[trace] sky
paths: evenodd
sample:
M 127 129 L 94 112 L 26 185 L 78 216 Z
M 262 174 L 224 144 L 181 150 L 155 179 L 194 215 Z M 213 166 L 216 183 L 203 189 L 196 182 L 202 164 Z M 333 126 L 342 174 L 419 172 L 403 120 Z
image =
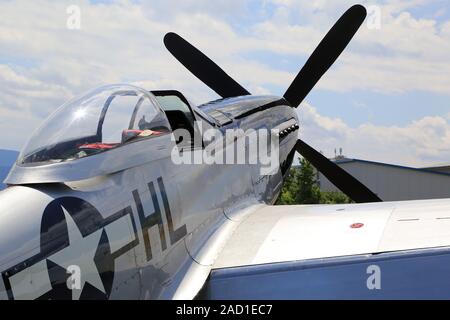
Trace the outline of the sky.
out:
M 253 94 L 269 94 L 282 95 L 321 39 L 345 10 L 356 2 L 345 0 L 181 0 L 149 1 L 127 0 L 100 1 L 0 0 L 0 136 L 0 149 L 20 150 L 32 133 L 49 114 L 66 101 L 98 86 L 113 83 L 131 83 L 149 90 L 162 89 L 179 89 L 193 102 L 199 104 L 219 97 L 185 70 L 165 49 L 162 42 L 164 34 L 171 31 L 178 33 L 203 51 Z M 418 167 L 450 162 L 450 5 L 447 0 L 360 0 L 369 9 L 369 17 L 345 51 L 298 109 L 301 124 L 300 137 L 327 156 L 332 157 L 336 148 L 342 148 L 347 157 Z M 67 9 L 74 5 L 80 10 L 80 28 L 73 28 L 73 12 Z

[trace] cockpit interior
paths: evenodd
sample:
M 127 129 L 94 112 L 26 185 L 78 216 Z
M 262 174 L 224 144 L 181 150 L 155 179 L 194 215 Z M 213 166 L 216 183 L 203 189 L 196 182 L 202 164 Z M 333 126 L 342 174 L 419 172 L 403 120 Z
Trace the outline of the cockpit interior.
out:
M 165 134 L 178 129 L 185 129 L 193 135 L 195 122 L 192 112 L 186 98 L 177 91 L 156 91 L 152 94 L 142 89 L 127 85 L 113 85 L 99 88 L 69 102 L 60 107 L 31 137 L 19 158 L 18 165 L 39 165 L 74 160 L 116 148 L 122 145 Z

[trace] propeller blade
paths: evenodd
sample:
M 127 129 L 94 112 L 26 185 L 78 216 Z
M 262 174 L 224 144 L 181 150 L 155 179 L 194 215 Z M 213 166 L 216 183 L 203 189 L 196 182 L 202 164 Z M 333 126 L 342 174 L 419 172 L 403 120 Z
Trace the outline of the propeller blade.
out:
M 164 43 L 166 47 L 177 60 L 182 64 L 193 74 L 219 95 L 224 98 L 247 95 L 251 94 L 226 73 L 215 63 L 200 51 L 180 36 L 174 33 L 167 33 L 164 38 Z
M 301 140 L 297 140 L 296 147 L 295 145 L 296 150 L 332 183 L 352 200 L 358 203 L 377 202 L 381 202 L 382 200 L 362 183 L 323 155 Z
M 367 15 L 366 9 L 361 5 L 355 5 L 346 11 L 330 30 L 317 47 L 298 74 L 284 95 L 284 98 L 294 107 L 298 107 L 304 99 L 324 74 L 332 65 L 343 51 L 355 34 L 363 22 Z

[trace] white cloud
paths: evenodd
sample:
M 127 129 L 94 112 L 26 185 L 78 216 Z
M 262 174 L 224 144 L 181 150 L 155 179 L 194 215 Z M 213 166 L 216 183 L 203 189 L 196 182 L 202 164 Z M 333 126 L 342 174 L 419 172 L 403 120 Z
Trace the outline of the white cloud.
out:
M 167 31 L 175 31 L 186 37 L 254 93 L 269 93 L 269 87 L 287 88 L 298 70 L 277 70 L 270 59 L 249 58 L 255 53 L 262 52 L 287 61 L 298 61 L 299 68 L 334 22 L 355 1 L 293 0 L 267 0 L 257 10 L 250 6 L 251 1 L 217 1 L 203 0 L 142 2 L 123 0 L 111 3 L 93 4 L 86 0 L 66 1 L 33 0 L 1 1 L 0 8 L 0 126 L 6 134 L 0 135 L 0 147 L 18 149 L 45 116 L 68 98 L 102 84 L 124 82 L 138 84 L 148 89 L 178 88 L 197 103 L 217 97 L 186 71 L 163 47 L 162 38 Z M 450 47 L 450 23 L 417 18 L 407 11 L 430 1 L 423 0 L 408 1 L 398 0 L 381 1 L 382 15 L 382 30 L 371 30 L 363 27 L 335 66 L 319 83 L 318 88 L 342 92 L 360 89 L 386 93 L 420 90 L 450 95 L 449 65 Z M 304 107 L 304 137 L 328 153 L 341 146 L 352 156 L 414 165 L 448 158 L 449 135 L 446 129 L 447 118 L 423 118 L 404 127 L 383 127 L 367 124 L 352 129 L 342 120 L 323 117 L 311 107 Z M 67 5 L 78 4 L 81 9 L 81 31 L 66 29 Z M 362 1 L 372 5 L 374 1 Z
M 425 166 L 448 161 L 450 157 L 450 123 L 448 117 L 425 117 L 402 127 L 396 126 L 379 126 L 368 123 L 352 128 L 339 118 L 331 118 L 320 115 L 315 108 L 305 102 L 299 109 L 299 113 L 302 125 L 300 133 L 300 137 L 315 148 L 322 151 L 328 157 L 334 156 L 334 149 L 342 147 L 345 155 L 351 158 L 362 159 L 414 166 Z
M 268 85 L 287 86 L 298 70 L 283 72 L 274 69 L 269 63 L 242 57 L 245 52 L 249 56 L 256 51 L 270 52 L 283 55 L 290 61 L 297 60 L 299 68 L 335 20 L 354 1 L 273 1 L 278 7 L 268 19 L 244 26 L 238 33 L 226 19 L 234 11 L 244 15 L 248 10 L 245 1 L 222 1 L 178 2 L 170 1 L 139 4 L 131 1 L 121 1 L 110 4 L 91 4 L 86 1 L 78 1 L 81 9 L 82 31 L 72 31 L 65 28 L 66 7 L 73 2 L 64 1 L 54 2 L 40 0 L 32 2 L 20 1 L 2 3 L 0 14 L 0 53 L 31 59 L 38 65 L 30 71 L 30 77 L 65 85 L 72 90 L 110 82 L 130 81 L 158 81 L 172 79 L 178 83 L 190 78 L 168 55 L 162 45 L 162 37 L 167 31 L 174 30 L 184 35 L 231 72 L 236 78 L 250 85 L 262 87 Z M 448 68 L 447 58 L 450 52 L 450 39 L 447 25 L 437 27 L 433 20 L 416 19 L 406 12 L 401 11 L 425 1 L 388 1 L 383 7 L 382 30 L 374 31 L 362 28 L 347 52 L 343 54 L 336 66 L 319 84 L 319 88 L 343 91 L 362 89 L 384 92 L 400 92 L 419 89 L 450 94 L 447 77 L 442 76 Z M 299 12 L 309 20 L 295 20 Z M 258 68 L 258 72 L 240 72 L 242 68 L 246 70 Z M 388 77 L 391 83 L 384 83 Z

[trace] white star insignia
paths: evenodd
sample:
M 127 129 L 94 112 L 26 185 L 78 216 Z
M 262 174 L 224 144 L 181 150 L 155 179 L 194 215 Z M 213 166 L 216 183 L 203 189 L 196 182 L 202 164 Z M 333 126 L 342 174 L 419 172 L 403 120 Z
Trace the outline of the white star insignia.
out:
M 94 260 L 103 229 L 100 229 L 85 237 L 83 237 L 75 222 L 65 208 L 63 208 L 66 220 L 68 230 L 69 242 L 69 246 L 49 257 L 48 259 L 66 269 L 66 270 L 71 266 L 79 267 L 80 270 L 81 284 L 80 290 L 76 289 L 72 289 L 72 299 L 79 300 L 85 284 L 87 282 L 106 294 L 105 289 L 98 270 Z

